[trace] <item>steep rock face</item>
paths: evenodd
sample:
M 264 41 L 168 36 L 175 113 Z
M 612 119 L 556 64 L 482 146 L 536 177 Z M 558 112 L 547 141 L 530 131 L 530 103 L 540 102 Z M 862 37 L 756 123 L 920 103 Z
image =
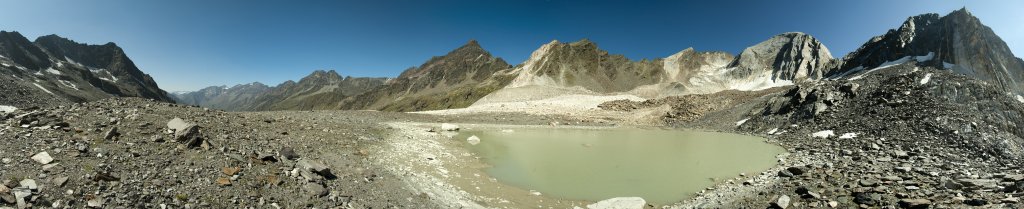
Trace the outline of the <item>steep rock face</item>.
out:
M 930 66 L 942 69 L 947 69 L 998 85 L 1005 90 L 1016 92 L 1024 92 L 1024 61 L 1014 56 L 1006 44 L 987 26 L 965 9 L 961 9 L 941 17 L 937 14 L 926 14 L 908 18 L 899 28 L 890 30 L 886 34 L 872 38 L 860 48 L 846 56 L 841 66 L 833 71 L 833 75 L 851 74 L 851 71 L 875 68 L 885 63 L 913 56 L 926 57 L 930 55 L 931 59 L 920 59 L 919 65 Z
M 161 90 L 150 76 L 138 69 L 121 48 L 112 43 L 101 45 L 90 45 L 78 43 L 55 35 L 42 36 L 34 42 L 30 42 L 19 33 L 0 31 L 0 74 L 8 75 L 11 82 L 5 82 L 5 88 L 20 88 L 8 85 L 19 85 L 37 90 L 48 97 L 52 97 L 56 100 L 79 102 L 90 101 L 114 96 L 121 97 L 139 97 L 165 101 L 172 101 L 165 91 Z
M 342 109 L 369 109 L 393 111 L 409 111 L 432 110 L 467 107 L 478 99 L 507 84 L 511 77 L 504 73 L 498 73 L 512 67 L 500 58 L 494 57 L 480 46 L 475 40 L 467 43 L 443 56 L 435 57 L 418 67 L 409 69 L 401 73 L 399 77 L 391 80 L 385 85 L 362 94 L 346 99 L 341 106 Z
M 827 65 L 833 58 L 830 52 L 821 42 L 809 35 L 797 32 L 790 32 L 777 35 L 756 45 L 746 48 L 730 66 L 737 68 L 730 73 L 736 77 L 745 77 L 758 72 L 770 71 L 774 80 L 789 80 L 793 81 L 805 79 L 816 80 L 822 78 Z
M 571 43 L 564 43 L 553 41 L 536 50 L 526 62 L 515 70 L 518 75 L 507 88 L 512 88 L 531 85 L 557 87 L 580 88 L 599 93 L 625 92 L 642 85 L 656 84 L 662 80 L 665 75 L 659 60 L 650 60 L 632 61 L 622 55 L 613 55 L 598 48 L 596 44 L 585 39 L 580 41 Z
M 198 91 L 180 94 L 175 94 L 175 99 L 182 103 L 212 108 L 239 111 L 285 110 L 333 109 L 338 107 L 341 101 L 348 97 L 366 92 L 384 84 L 387 78 L 365 78 L 343 77 L 331 69 L 330 71 L 315 71 L 298 82 L 292 81 L 287 81 L 275 87 L 270 87 L 258 82 L 238 85 L 228 88 L 221 86 L 208 87 Z

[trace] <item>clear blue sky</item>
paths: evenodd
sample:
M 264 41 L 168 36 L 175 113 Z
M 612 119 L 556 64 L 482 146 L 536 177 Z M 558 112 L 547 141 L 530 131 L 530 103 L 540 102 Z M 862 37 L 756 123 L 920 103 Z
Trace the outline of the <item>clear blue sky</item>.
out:
M 471 0 L 461 1 L 438 0 L 295 1 L 273 0 L 178 0 L 172 1 L 108 0 L 0 0 L 0 30 L 20 31 L 31 39 L 45 34 L 56 34 L 81 42 L 96 44 L 114 42 L 121 46 L 143 71 L 153 76 L 161 87 L 170 91 L 193 90 L 212 85 L 231 85 L 256 81 L 272 85 L 288 80 L 296 80 L 318 69 L 334 69 L 343 75 L 393 77 L 408 67 L 419 65 L 433 56 L 442 55 L 472 39 L 477 39 L 484 48 L 514 64 L 522 62 L 539 46 L 552 40 L 569 41 L 589 38 L 605 50 L 634 59 L 665 57 L 689 47 L 707 51 L 725 51 L 736 53 L 775 34 L 792 31 L 806 32 L 822 40 L 835 56 L 841 57 L 870 39 L 900 25 L 907 17 L 924 13 L 947 13 L 965 6 L 1004 39 L 1018 56 L 1024 53 L 1024 1 L 996 1 L 934 0 L 900 1 L 884 0 L 852 1 L 790 0 L 768 1 L 582 1 Z

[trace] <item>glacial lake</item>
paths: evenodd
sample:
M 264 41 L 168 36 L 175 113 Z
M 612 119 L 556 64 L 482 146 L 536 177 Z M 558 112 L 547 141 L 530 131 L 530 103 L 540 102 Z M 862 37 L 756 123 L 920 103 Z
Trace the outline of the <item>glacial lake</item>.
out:
M 529 128 L 502 131 L 497 129 L 465 130 L 454 137 L 475 153 L 488 165 L 486 172 L 500 182 L 526 190 L 533 190 L 552 197 L 577 200 L 597 201 L 615 197 L 643 197 L 649 204 L 661 205 L 674 203 L 694 196 L 696 192 L 715 184 L 714 179 L 728 179 L 736 177 L 741 173 L 757 174 L 776 165 L 776 156 L 784 152 L 784 148 L 766 143 L 763 138 L 745 135 L 711 132 L 627 129 Z M 471 136 L 477 136 L 481 141 L 474 146 L 465 140 Z

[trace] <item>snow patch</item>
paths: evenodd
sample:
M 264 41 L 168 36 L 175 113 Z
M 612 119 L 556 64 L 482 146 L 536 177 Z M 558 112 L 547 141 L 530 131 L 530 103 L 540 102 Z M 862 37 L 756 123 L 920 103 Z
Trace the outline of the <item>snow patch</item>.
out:
M 920 84 L 922 85 L 926 84 L 930 81 L 932 74 L 933 73 L 927 73 L 924 78 L 920 80 Z
M 35 86 L 41 89 L 47 93 L 52 94 L 50 95 L 55 95 L 54 93 L 38 84 L 39 83 L 33 83 Z
M 10 67 L 12 66 L 6 63 L 0 63 L 0 65 L 2 65 L 4 67 Z
M 58 82 L 67 87 L 71 88 L 75 90 L 81 90 L 75 84 L 69 81 L 65 80 L 58 80 Z
M 892 61 L 888 61 L 882 64 L 875 68 L 868 70 L 865 72 L 859 75 L 853 77 L 847 80 L 857 80 L 862 78 L 866 75 L 871 73 L 875 71 L 884 69 L 897 65 L 909 62 L 913 57 L 911 56 L 905 56 L 905 57 Z
M 835 135 L 833 130 L 824 130 L 822 131 L 816 132 L 811 134 L 812 137 L 819 138 L 827 138 Z
M 49 69 L 48 67 L 45 71 L 48 73 L 56 75 L 61 75 L 63 74 L 59 71 L 51 67 Z
M 770 130 L 766 133 L 769 135 L 772 135 L 776 133 L 778 130 L 778 128 L 774 128 Z
M 933 52 L 929 52 L 927 55 L 921 56 L 916 56 L 915 59 L 918 62 L 923 62 L 932 60 L 934 58 L 934 54 Z
M 44 74 L 43 75 L 42 71 L 36 71 L 36 72 L 32 74 L 39 76 L 43 76 Z
M 851 139 L 855 138 L 860 134 L 856 133 L 845 133 L 837 138 L 842 139 Z
M 1024 103 L 1024 96 L 1018 95 L 1016 95 L 1016 99 L 1020 102 Z
M 0 112 L 10 113 L 13 112 L 18 109 L 18 108 L 11 106 L 4 105 L 0 105 Z
M 948 69 L 950 69 L 954 67 L 955 65 L 951 63 L 943 62 L 942 65 L 943 63 L 943 68 Z
M 737 122 L 736 121 L 736 126 L 740 126 L 749 120 L 751 118 L 748 118 L 741 120 Z

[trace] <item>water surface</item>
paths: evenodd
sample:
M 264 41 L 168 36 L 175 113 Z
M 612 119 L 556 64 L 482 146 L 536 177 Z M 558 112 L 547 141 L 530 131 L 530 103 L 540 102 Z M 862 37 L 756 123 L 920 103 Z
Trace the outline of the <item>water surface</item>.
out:
M 712 179 L 726 179 L 735 177 L 740 173 L 759 173 L 775 165 L 775 156 L 785 151 L 780 147 L 764 143 L 762 138 L 743 135 L 711 132 L 622 129 L 532 128 L 508 131 L 490 130 L 472 130 L 464 131 L 455 137 L 490 165 L 486 172 L 503 183 L 529 190 L 535 190 L 549 196 L 571 199 L 596 201 L 614 197 L 639 196 L 654 204 L 667 204 L 680 201 L 713 184 Z M 473 134 L 481 139 L 480 144 L 472 145 L 464 141 Z

